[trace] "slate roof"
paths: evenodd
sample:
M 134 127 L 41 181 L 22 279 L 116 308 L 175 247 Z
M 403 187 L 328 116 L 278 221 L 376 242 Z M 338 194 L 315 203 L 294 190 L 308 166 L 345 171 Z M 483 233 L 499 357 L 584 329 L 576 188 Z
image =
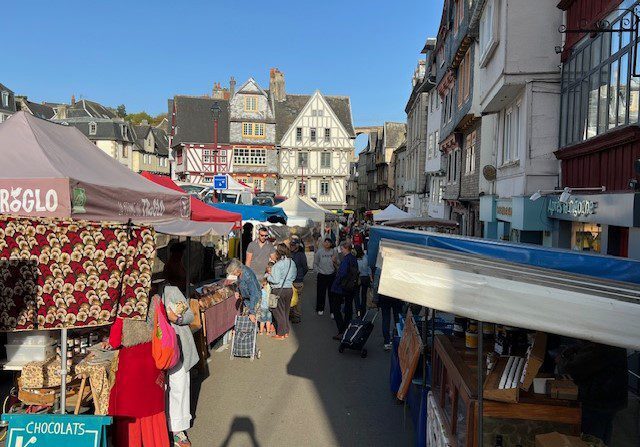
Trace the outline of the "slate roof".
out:
M 41 104 L 37 103 L 24 99 L 23 102 L 27 107 L 29 112 L 33 115 L 40 118 L 49 120 L 53 118 L 55 112 L 53 108 L 45 104 Z
M 312 95 L 287 94 L 285 101 L 273 101 L 275 110 L 276 126 L 276 141 L 278 144 L 308 102 Z M 327 96 L 323 96 L 338 118 L 350 136 L 355 138 L 355 132 L 352 120 L 350 101 L 349 96 Z
M 74 104 L 67 107 L 67 117 L 72 118 L 86 117 L 101 118 L 117 118 L 116 114 L 111 110 L 104 106 L 96 102 L 83 99 L 78 101 Z
M 389 122 L 385 122 L 383 131 L 384 133 L 384 143 L 387 148 L 391 147 L 396 148 L 400 146 L 406 139 L 406 123 Z
M 112 119 L 85 117 L 77 117 L 53 121 L 75 127 L 91 140 L 106 140 L 134 142 L 134 136 L 129 123 L 119 119 Z M 94 121 L 97 126 L 95 135 L 89 135 L 89 124 Z
M 135 142 L 140 151 L 144 150 L 144 141 L 150 132 L 153 132 L 155 144 L 154 150 L 157 155 L 164 156 L 168 156 L 168 138 L 163 129 L 146 125 L 130 125 L 135 135 Z
M 182 96 L 175 96 L 173 100 L 169 102 L 169 117 L 172 112 L 172 104 L 174 104 L 176 110 L 174 134 L 172 144 L 174 146 L 181 143 L 214 143 L 214 121 L 211 109 L 215 101 L 218 102 L 222 110 L 218 123 L 218 144 L 228 144 L 230 140 L 229 133 L 229 101 L 204 97 Z

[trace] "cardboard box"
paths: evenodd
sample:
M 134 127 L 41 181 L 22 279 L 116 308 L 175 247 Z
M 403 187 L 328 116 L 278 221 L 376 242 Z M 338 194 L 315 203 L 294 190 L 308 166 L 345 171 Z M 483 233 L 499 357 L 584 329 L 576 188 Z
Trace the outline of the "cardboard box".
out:
M 521 382 L 520 388 L 525 391 L 529 390 L 543 363 L 545 358 L 547 341 L 547 334 L 543 332 L 536 332 L 533 344 L 528 356 L 525 366 L 523 374 L 524 379 Z
M 535 447 L 589 447 L 589 445 L 583 441 L 578 437 L 561 434 L 557 432 L 553 432 L 549 433 L 536 435 L 535 440 Z
M 547 385 L 549 389 L 549 393 L 548 393 L 551 398 L 569 400 L 577 400 L 578 396 L 578 388 L 572 380 L 568 379 L 558 379 L 547 382 Z

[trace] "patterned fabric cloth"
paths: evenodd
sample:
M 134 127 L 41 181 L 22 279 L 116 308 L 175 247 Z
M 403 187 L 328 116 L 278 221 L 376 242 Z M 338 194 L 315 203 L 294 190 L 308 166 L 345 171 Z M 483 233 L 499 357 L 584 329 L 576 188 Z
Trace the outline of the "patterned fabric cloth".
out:
M 146 316 L 151 276 L 151 265 L 155 254 L 154 231 L 150 228 L 117 224 L 104 225 L 82 221 L 20 218 L 0 216 L 0 330 L 6 331 L 97 326 L 112 323 L 116 316 L 127 318 L 142 319 Z
M 256 340 L 256 323 L 252 322 L 248 316 L 238 316 L 236 321 L 234 338 L 233 339 L 233 355 L 237 357 L 251 357 L 254 352 L 254 348 Z
M 96 363 L 85 361 L 80 362 L 75 368 L 76 374 L 88 377 L 94 401 L 95 411 L 95 415 L 104 415 L 108 414 L 109 404 L 109 399 L 111 387 L 110 374 L 112 370 L 112 362 L 117 362 L 117 358 L 113 360 Z
M 59 356 L 54 356 L 44 361 L 36 361 L 27 363 L 23 368 L 20 379 L 22 388 L 32 389 L 58 387 L 61 385 L 61 377 L 60 373 L 61 367 L 61 360 Z M 73 374 L 67 374 L 67 383 L 71 382 L 73 378 Z

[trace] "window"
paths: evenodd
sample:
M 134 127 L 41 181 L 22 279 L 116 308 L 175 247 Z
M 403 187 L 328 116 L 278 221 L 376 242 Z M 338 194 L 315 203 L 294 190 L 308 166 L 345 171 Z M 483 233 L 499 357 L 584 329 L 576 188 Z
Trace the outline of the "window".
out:
M 310 141 L 312 142 L 316 142 L 316 130 L 315 128 L 311 128 L 310 131 Z
M 471 75 L 470 66 L 470 50 L 467 51 L 458 68 L 458 106 L 460 106 L 468 99 L 470 92 L 470 79 Z
M 444 46 L 441 46 L 437 54 L 437 60 L 439 61 L 439 65 L 440 67 L 444 66 L 445 61 L 444 52 Z
M 321 158 L 320 167 L 326 169 L 331 168 L 331 156 L 332 156 L 331 152 L 322 152 L 321 154 Z
M 476 131 L 474 131 L 466 137 L 465 160 L 465 174 L 471 174 L 475 172 L 476 166 Z
M 263 179 L 261 179 L 255 178 L 253 181 L 254 188 L 259 191 L 262 191 L 263 189 Z
M 248 112 L 255 112 L 257 111 L 258 101 L 258 97 L 254 95 L 246 95 L 244 98 L 244 110 Z
M 89 125 L 89 135 L 96 135 L 97 131 L 97 126 L 96 122 L 90 122 Z
M 458 148 L 448 153 L 448 164 L 447 179 L 448 183 L 454 183 L 458 181 L 459 171 L 460 149 Z
M 128 146 L 125 144 L 123 144 L 122 147 L 122 157 L 127 158 L 128 156 Z
M 264 138 L 265 134 L 265 123 L 251 123 L 243 122 L 242 127 L 243 137 L 250 138 Z
M 442 177 L 432 177 L 431 180 L 430 201 L 433 203 L 442 203 L 443 187 Z
M 213 177 L 207 176 L 206 175 L 203 179 L 203 182 L 206 183 L 212 183 L 213 181 Z
M 213 162 L 211 160 L 211 156 L 207 155 L 204 155 L 203 158 L 203 163 L 209 163 Z
M 455 8 L 454 15 L 455 13 L 454 20 L 454 33 L 458 32 L 459 28 L 462 23 L 464 19 L 464 1 L 462 0 L 457 0 L 454 4 L 454 10 Z
M 296 140 L 297 142 L 301 142 L 302 140 L 302 129 L 301 127 L 297 127 L 296 130 Z
M 493 20 L 498 18 L 495 14 L 496 8 L 494 4 L 496 0 L 488 0 L 480 19 L 479 30 L 480 66 L 482 67 L 486 66 L 487 60 L 497 45 L 498 41 L 498 37 L 496 31 L 497 27 Z
M 330 142 L 331 138 L 331 129 L 329 128 L 325 128 L 324 131 L 324 138 L 325 142 Z
M 176 153 L 176 163 L 179 165 L 183 163 L 183 151 L 182 149 L 178 149 Z
M 1 98 L 2 96 L 2 105 L 4 108 L 8 108 L 9 106 L 9 92 L 5 91 L 2 91 Z
M 298 194 L 303 196 L 306 195 L 306 182 L 303 180 L 298 182 Z
M 205 150 L 207 149 L 203 150 L 203 155 L 206 156 L 210 155 L 211 153 L 211 151 L 209 150 Z
M 588 34 L 576 45 L 563 65 L 562 73 L 560 139 L 560 147 L 568 146 L 605 133 L 620 126 L 638 123 L 640 92 L 640 79 L 630 76 L 633 66 L 632 50 L 636 44 L 629 37 L 628 33 L 601 33 L 592 39 Z M 628 12 L 616 10 L 604 19 L 610 23 L 613 30 L 625 26 L 621 21 L 631 18 Z M 638 2 L 625 1 L 623 5 L 634 5 Z M 637 63 L 636 70 L 640 69 L 640 59 Z
M 320 184 L 320 194 L 321 196 L 325 196 L 329 195 L 329 182 L 327 181 L 321 181 Z
M 444 105 L 443 114 L 443 121 L 445 125 L 450 122 L 452 118 L 453 112 L 453 96 L 452 91 L 450 88 L 446 93 L 443 101 Z
M 501 159 L 503 165 L 512 162 L 517 161 L 519 157 L 520 133 L 520 110 L 521 106 L 519 102 L 505 110 L 503 115 L 502 150 L 502 155 Z
M 298 167 L 303 168 L 307 168 L 308 166 L 308 152 L 298 152 Z
M 234 148 L 234 164 L 243 165 L 266 165 L 266 149 L 256 149 L 238 148 Z

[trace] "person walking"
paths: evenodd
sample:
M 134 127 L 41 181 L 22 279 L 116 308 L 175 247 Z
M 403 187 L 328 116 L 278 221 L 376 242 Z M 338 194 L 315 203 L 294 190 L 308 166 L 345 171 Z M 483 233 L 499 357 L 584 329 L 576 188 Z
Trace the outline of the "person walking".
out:
M 358 293 L 359 271 L 356 257 L 352 254 L 352 246 L 350 242 L 344 242 L 339 246 L 343 257 L 331 288 L 333 299 L 333 311 L 338 332 L 333 338 L 337 340 L 341 340 L 343 334 L 352 318 L 354 296 Z M 344 311 L 341 309 L 344 305 Z
M 359 272 L 360 280 L 360 293 L 356 295 L 356 308 L 358 316 L 364 316 L 367 309 L 367 296 L 372 280 L 372 273 L 368 263 L 368 260 L 361 246 L 356 246 L 355 249 Z
M 298 238 L 292 238 L 290 245 L 291 255 L 296 267 L 297 274 L 293 283 L 293 287 L 296 291 L 297 295 L 297 302 L 295 306 L 291 307 L 290 318 L 291 322 L 296 324 L 300 323 L 302 315 L 302 301 L 304 285 L 304 278 L 309 270 L 305 251 Z
M 280 243 L 276 248 L 275 255 L 275 263 L 271 268 L 266 277 L 272 288 L 271 293 L 278 296 L 277 308 L 271 310 L 276 326 L 276 335 L 272 338 L 279 339 L 284 339 L 288 337 L 290 328 L 289 325 L 289 316 L 291 300 L 293 295 L 293 283 L 297 274 L 296 264 L 291 260 L 291 254 L 289 249 L 284 243 Z
M 257 278 L 263 278 L 271 256 L 275 251 L 273 244 L 268 239 L 268 232 L 266 228 L 261 227 L 258 232 L 258 239 L 250 242 L 247 248 L 245 265 L 253 270 Z
M 167 317 L 178 337 L 181 354 L 180 362 L 168 371 L 167 398 L 168 427 L 173 436 L 173 447 L 191 447 L 186 431 L 190 428 L 192 416 L 190 410 L 190 370 L 199 362 L 199 357 L 195 343 L 189 324 L 193 322 L 194 315 L 185 297 L 177 286 L 167 285 L 159 293 L 163 298 L 163 303 L 166 309 Z
M 330 238 L 325 238 L 323 243 L 314 254 L 314 260 L 313 269 L 317 272 L 316 291 L 316 310 L 319 315 L 323 315 L 325 307 L 326 298 L 328 293 L 330 309 L 331 313 L 334 313 L 331 297 L 332 293 L 331 288 L 335 278 L 337 259 L 332 242 Z
M 391 319 L 391 314 L 393 313 L 394 324 L 397 324 L 400 320 L 400 314 L 402 313 L 403 303 L 401 300 L 383 295 L 378 295 L 378 305 L 382 314 L 382 331 L 384 342 L 384 349 L 388 351 L 392 348 L 390 327 Z

